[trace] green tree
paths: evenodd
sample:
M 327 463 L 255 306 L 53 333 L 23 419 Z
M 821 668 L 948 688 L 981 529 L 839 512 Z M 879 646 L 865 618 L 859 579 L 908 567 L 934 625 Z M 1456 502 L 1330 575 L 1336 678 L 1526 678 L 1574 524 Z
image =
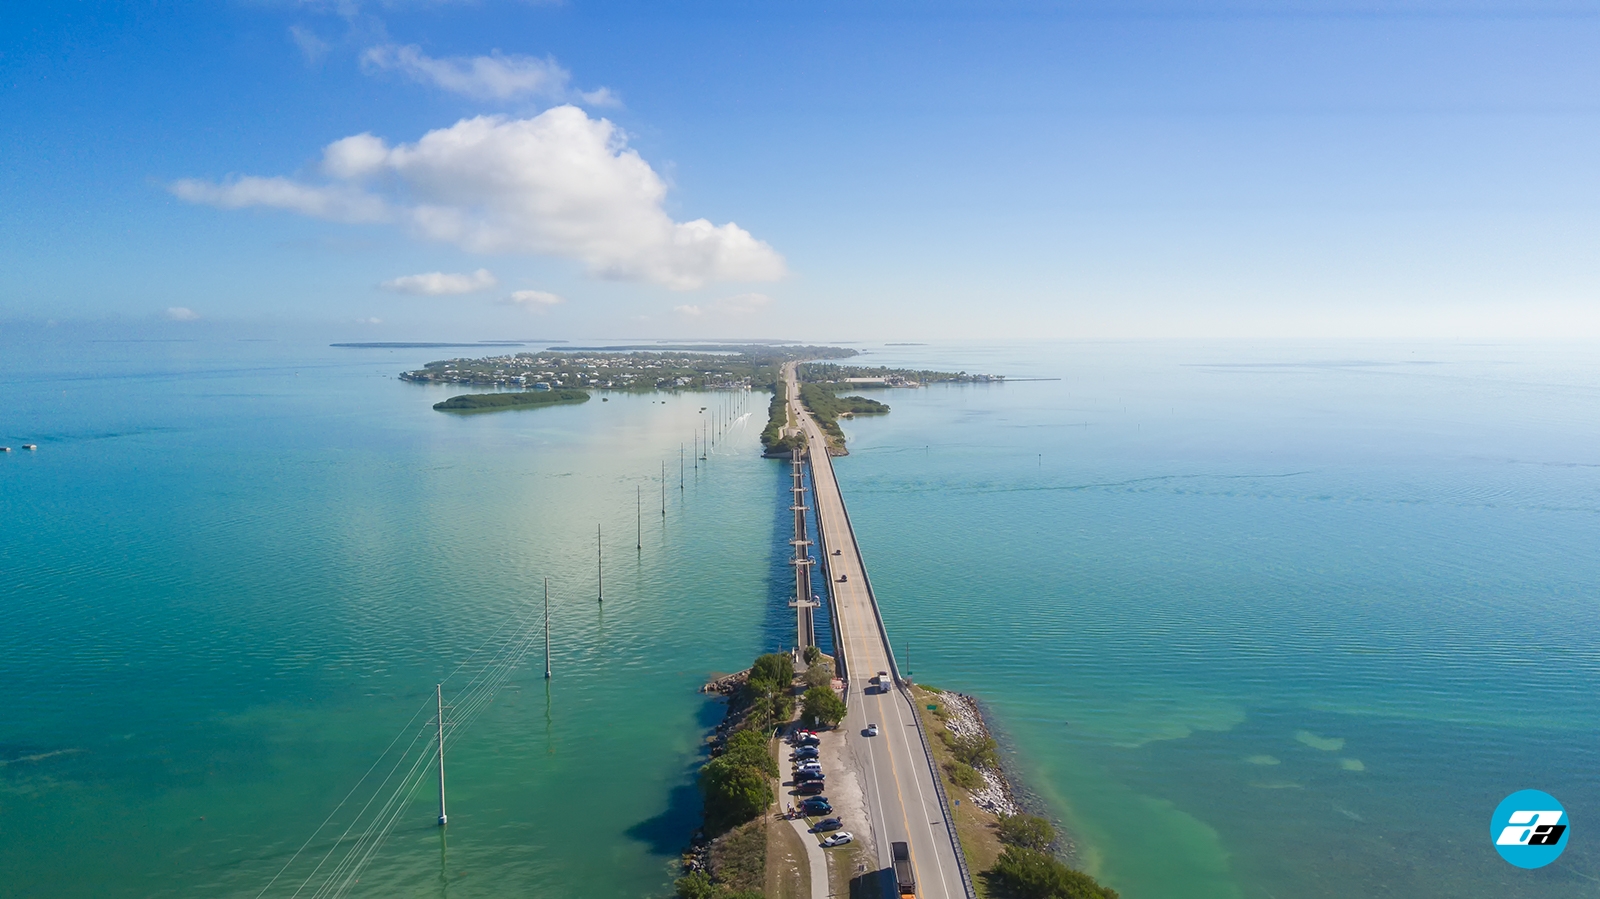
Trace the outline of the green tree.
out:
M 1041 817 L 1027 814 L 1015 814 L 1001 817 L 998 824 L 998 836 L 1003 843 L 1028 849 L 1045 850 L 1056 840 L 1056 833 L 1049 821 Z
M 774 800 L 769 778 L 763 770 L 741 763 L 740 759 L 724 755 L 712 760 L 700 770 L 700 786 L 704 797 L 707 828 L 714 833 L 720 833 L 736 825 L 753 819 L 762 813 Z
M 830 687 L 818 686 L 807 690 L 802 698 L 802 720 L 809 726 L 835 726 L 845 717 L 847 710 L 845 703 L 836 695 Z
M 1012 846 L 1004 851 L 988 875 L 1004 894 L 1020 899 L 1117 899 L 1118 895 L 1115 891 L 1101 885 L 1088 875 L 1070 868 L 1051 855 L 1042 851 Z
M 747 729 L 739 731 L 732 735 L 721 758 L 729 759 L 733 763 L 758 770 L 770 777 L 776 778 L 780 772 L 778 765 L 770 750 L 768 741 L 759 732 Z
M 813 645 L 805 648 L 803 655 L 804 660 L 807 666 L 813 666 L 821 659 L 823 655 L 820 649 Z
M 751 682 L 759 679 L 771 682 L 776 685 L 785 686 L 792 684 L 795 672 L 793 657 L 788 653 L 772 653 L 759 656 L 753 664 L 750 675 Z

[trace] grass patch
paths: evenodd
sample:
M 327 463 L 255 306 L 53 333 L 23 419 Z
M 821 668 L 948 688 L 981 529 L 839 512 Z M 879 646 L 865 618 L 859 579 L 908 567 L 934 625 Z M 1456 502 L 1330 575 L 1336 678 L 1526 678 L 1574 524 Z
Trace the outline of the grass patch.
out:
M 956 758 L 947 741 L 949 734 L 942 717 L 943 705 L 938 700 L 939 691 L 913 686 L 918 713 L 923 719 L 924 726 L 933 738 L 929 741 L 948 795 L 953 802 L 959 802 L 952 810 L 952 820 L 970 869 L 975 872 L 988 869 L 997 862 L 1004 849 L 998 835 L 998 818 L 972 804 L 970 790 L 952 780 L 949 767 L 962 763 Z M 981 897 L 990 897 L 987 881 L 975 877 L 975 887 Z M 939 706 L 931 713 L 926 707 L 931 704 Z
M 786 821 L 768 821 L 767 858 L 765 895 L 771 899 L 810 899 L 809 864 L 802 839 Z
M 735 828 L 712 843 L 710 854 L 710 863 L 716 880 L 734 891 L 763 892 L 766 886 L 767 842 L 767 817 L 763 816 Z

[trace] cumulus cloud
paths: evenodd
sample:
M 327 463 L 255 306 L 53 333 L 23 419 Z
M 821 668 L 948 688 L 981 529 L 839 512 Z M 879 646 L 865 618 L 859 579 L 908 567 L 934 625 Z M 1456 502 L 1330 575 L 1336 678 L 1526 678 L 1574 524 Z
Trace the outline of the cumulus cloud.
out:
M 431 84 L 447 91 L 482 100 L 506 100 L 521 97 L 563 98 L 567 96 L 571 74 L 552 59 L 494 52 L 488 56 L 439 58 L 429 57 L 416 45 L 385 44 L 368 48 L 360 59 L 365 71 L 396 71 L 420 83 Z M 601 89 L 607 98 L 610 92 Z
M 188 179 L 172 184 L 173 193 L 185 200 L 229 208 L 266 206 L 344 222 L 402 222 L 422 238 L 453 244 L 471 252 L 536 254 L 576 259 L 598 278 L 652 282 L 674 289 L 691 289 L 717 281 L 773 281 L 787 274 L 783 257 L 735 223 L 716 225 L 704 218 L 677 223 L 663 210 L 667 185 L 611 122 L 567 104 L 524 119 L 480 115 L 428 133 L 415 143 L 391 145 L 368 133 L 347 137 L 326 147 L 320 169 L 330 182 L 314 185 L 283 178 L 242 177 L 220 184 Z
M 552 293 L 535 290 L 518 290 L 509 295 L 505 302 L 525 308 L 538 310 L 565 302 L 565 298 Z
M 169 320 L 178 321 L 194 321 L 199 319 L 200 315 L 190 308 L 184 307 L 170 307 L 165 310 L 165 315 Z
M 499 281 L 487 270 L 481 268 L 471 274 L 435 272 L 407 275 L 383 282 L 380 286 L 385 289 L 400 293 L 429 296 L 457 295 L 471 293 L 494 287 Z
M 704 305 L 694 304 L 675 305 L 674 312 L 687 317 L 702 317 L 708 315 L 735 317 L 746 316 L 772 305 L 775 301 L 769 296 L 758 293 L 745 293 L 720 299 Z

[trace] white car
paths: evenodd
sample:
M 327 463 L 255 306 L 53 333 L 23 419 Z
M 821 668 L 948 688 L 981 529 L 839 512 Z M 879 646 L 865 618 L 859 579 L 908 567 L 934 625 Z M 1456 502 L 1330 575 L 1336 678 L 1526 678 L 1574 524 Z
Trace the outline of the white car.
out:
M 843 831 L 839 831 L 830 836 L 822 841 L 821 846 L 824 848 L 830 848 L 847 844 L 853 842 L 853 835 L 849 832 Z
M 874 737 L 879 735 L 879 729 L 877 723 L 870 723 L 865 730 L 865 735 L 869 737 Z

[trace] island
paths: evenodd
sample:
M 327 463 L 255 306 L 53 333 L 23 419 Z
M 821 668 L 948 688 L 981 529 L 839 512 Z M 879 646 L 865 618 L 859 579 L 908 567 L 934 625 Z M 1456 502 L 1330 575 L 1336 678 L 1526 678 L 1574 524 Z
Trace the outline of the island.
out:
M 477 359 L 459 358 L 428 362 L 422 369 L 402 372 L 400 379 L 416 383 L 450 383 L 513 388 L 584 388 L 628 391 L 745 389 L 768 388 L 777 383 L 780 366 L 789 361 L 846 358 L 857 355 L 857 350 L 830 346 L 746 344 L 695 344 L 678 347 L 639 345 L 564 348 L 537 353 L 523 352 Z
M 434 410 L 452 412 L 474 412 L 581 403 L 588 401 L 591 397 L 586 391 L 573 389 L 539 390 L 532 391 L 458 395 L 433 405 Z
M 847 389 L 885 388 L 917 388 L 935 384 L 966 383 L 1004 383 L 1005 376 L 902 368 L 850 366 L 831 362 L 804 361 L 795 366 L 801 403 L 810 411 L 827 437 L 829 455 L 845 455 L 845 436 L 837 420 L 858 415 L 889 413 L 889 406 L 880 401 L 857 395 L 840 396 L 839 391 Z M 804 444 L 804 437 L 791 426 L 781 385 L 774 384 L 767 425 L 761 435 L 765 456 L 787 457 Z

